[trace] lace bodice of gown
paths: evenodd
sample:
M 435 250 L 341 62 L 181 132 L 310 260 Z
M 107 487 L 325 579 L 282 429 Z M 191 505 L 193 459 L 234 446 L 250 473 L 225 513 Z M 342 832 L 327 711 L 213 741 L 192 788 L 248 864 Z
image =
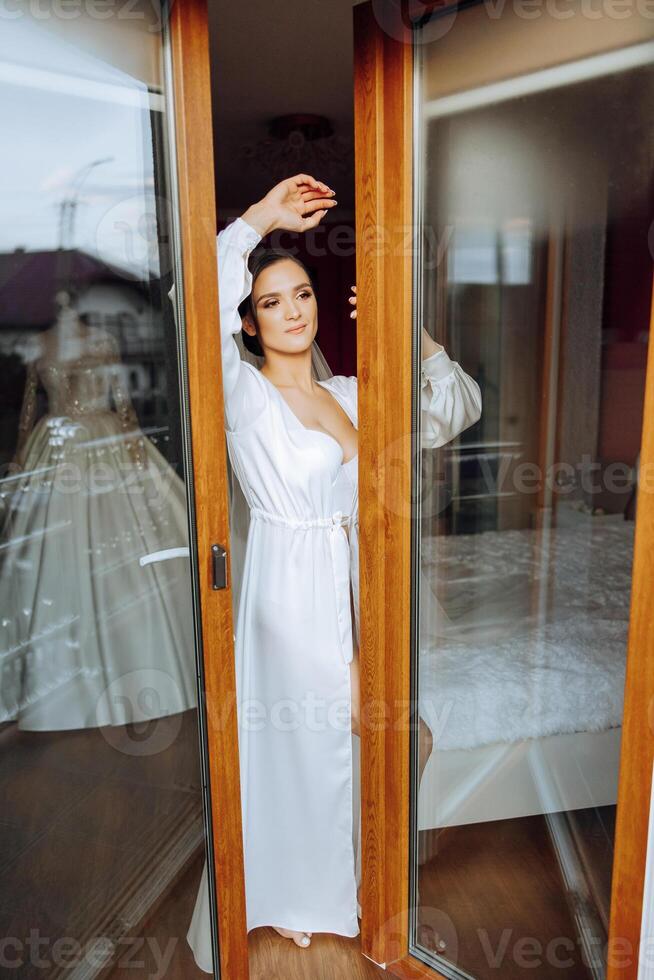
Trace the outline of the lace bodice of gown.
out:
M 76 338 L 72 357 L 57 356 L 44 345 L 43 353 L 28 363 L 26 385 L 18 428 L 17 456 L 19 456 L 34 426 L 37 403 L 37 387 L 40 379 L 46 392 L 48 401 L 48 416 L 76 418 L 101 413 L 112 413 L 118 416 L 120 428 L 124 433 L 131 432 L 137 433 L 139 426 L 122 374 L 118 343 L 113 336 L 103 331 L 92 331 L 87 337 Z M 140 453 L 134 450 L 137 457 L 140 462 Z

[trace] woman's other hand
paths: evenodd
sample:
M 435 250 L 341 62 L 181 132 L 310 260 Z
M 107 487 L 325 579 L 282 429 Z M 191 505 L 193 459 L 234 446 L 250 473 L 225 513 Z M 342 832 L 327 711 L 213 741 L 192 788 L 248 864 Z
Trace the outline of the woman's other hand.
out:
M 350 287 L 353 292 L 353 295 L 349 297 L 348 302 L 354 307 L 350 313 L 350 317 L 355 320 L 357 316 L 357 295 L 356 297 L 357 287 L 354 285 Z
M 243 220 L 260 233 L 262 237 L 277 229 L 304 232 L 317 226 L 328 210 L 336 205 L 335 192 L 325 184 L 306 174 L 298 174 L 275 185 L 262 200 L 251 206 L 242 216 Z

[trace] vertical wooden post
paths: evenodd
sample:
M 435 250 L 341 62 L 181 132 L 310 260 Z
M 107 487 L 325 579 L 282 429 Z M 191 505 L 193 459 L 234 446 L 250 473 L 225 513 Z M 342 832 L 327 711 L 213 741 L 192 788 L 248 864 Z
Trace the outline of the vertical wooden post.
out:
M 207 0 L 178 0 L 170 10 L 170 29 L 174 82 L 174 102 L 188 369 L 200 587 L 201 618 L 206 694 L 207 728 L 221 975 L 227 980 L 248 980 L 248 964 L 236 704 L 231 589 L 213 591 L 211 580 L 211 543 L 229 546 L 228 496 L 218 308 L 216 229 Z
M 654 339 L 654 294 L 653 290 L 638 492 L 628 648 L 613 875 L 608 956 L 607 980 L 636 980 L 638 972 L 638 949 L 640 941 L 642 908 L 648 835 L 649 809 L 654 759 Z
M 355 67 L 354 83 L 358 342 L 361 622 L 362 905 L 362 951 L 377 963 L 385 964 L 406 955 L 408 936 L 410 737 L 406 707 L 410 690 L 411 517 L 412 285 L 412 43 L 391 37 L 376 20 L 371 3 L 354 7 Z

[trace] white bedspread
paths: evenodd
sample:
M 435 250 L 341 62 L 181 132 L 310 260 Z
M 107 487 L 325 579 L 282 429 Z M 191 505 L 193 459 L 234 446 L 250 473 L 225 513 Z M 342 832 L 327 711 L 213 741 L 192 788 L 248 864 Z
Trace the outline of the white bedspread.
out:
M 585 518 L 580 524 L 552 530 L 550 540 L 528 529 L 434 538 L 423 541 L 423 570 L 420 672 L 420 711 L 434 733 L 435 747 L 442 750 L 466 748 L 560 733 L 600 731 L 621 725 L 634 525 L 616 516 Z

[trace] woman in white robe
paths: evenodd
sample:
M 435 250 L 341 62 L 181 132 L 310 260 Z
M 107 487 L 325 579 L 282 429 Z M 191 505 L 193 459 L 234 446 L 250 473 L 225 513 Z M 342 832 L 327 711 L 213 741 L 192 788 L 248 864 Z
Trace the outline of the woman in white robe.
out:
M 316 298 L 303 266 L 290 257 L 266 266 L 253 283 L 247 258 L 262 237 L 277 228 L 300 231 L 315 227 L 335 202 L 331 189 L 303 174 L 280 183 L 218 235 L 218 270 L 225 414 L 229 457 L 251 512 L 235 630 L 238 724 L 247 921 L 247 931 L 266 925 L 306 946 L 314 930 L 352 937 L 359 933 L 353 819 L 352 705 L 357 699 L 358 553 L 356 504 L 357 378 L 338 376 L 319 382 L 311 378 L 311 347 L 318 326 Z M 481 403 L 478 385 L 425 334 L 428 355 L 422 362 L 423 445 L 441 446 L 479 418 Z M 212 970 L 206 864 L 187 938 L 200 968 Z M 259 340 L 266 359 L 262 371 L 241 359 L 235 336 L 242 328 Z M 241 319 L 238 307 L 251 292 L 256 315 Z M 348 484 L 354 489 L 349 513 L 342 512 Z M 355 624 L 351 615 L 351 585 L 354 597 Z

